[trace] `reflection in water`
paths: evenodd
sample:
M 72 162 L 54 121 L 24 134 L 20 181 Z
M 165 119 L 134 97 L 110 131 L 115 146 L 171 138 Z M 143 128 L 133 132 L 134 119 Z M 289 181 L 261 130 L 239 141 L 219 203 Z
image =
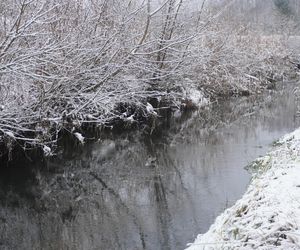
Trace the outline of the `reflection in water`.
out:
M 47 164 L 47 169 L 35 171 L 35 179 L 28 174 L 31 166 L 22 166 L 21 177 L 10 179 L 13 175 L 7 171 L 1 173 L 0 207 L 0 248 L 9 250 L 14 249 L 96 249 L 181 249 L 195 238 L 198 233 L 205 232 L 218 214 L 237 200 L 245 190 L 250 178 L 244 167 L 257 157 L 266 153 L 270 144 L 284 134 L 293 130 L 299 123 L 296 117 L 296 104 L 292 92 L 293 86 L 287 85 L 282 90 L 264 95 L 258 99 L 249 98 L 226 101 L 214 105 L 210 110 L 192 114 L 190 118 L 183 121 L 173 121 L 168 131 L 163 133 L 159 137 L 150 139 L 136 132 L 120 135 L 116 138 L 88 145 L 74 160 L 65 158 L 53 160 Z

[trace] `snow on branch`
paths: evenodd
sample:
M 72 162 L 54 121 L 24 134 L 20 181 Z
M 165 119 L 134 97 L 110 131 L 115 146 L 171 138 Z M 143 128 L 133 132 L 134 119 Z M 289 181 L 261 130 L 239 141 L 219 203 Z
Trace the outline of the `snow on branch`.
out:
M 222 11 L 209 12 L 201 5 L 199 11 L 190 12 L 187 1 L 179 0 L 154 1 L 148 0 L 141 1 L 135 0 L 95 0 L 63 1 L 50 0 L 46 1 L 32 0 L 13 1 L 3 0 L 0 4 L 0 144 L 19 142 L 25 147 L 41 147 L 46 154 L 52 154 L 55 150 L 59 132 L 64 129 L 71 132 L 81 142 L 85 141 L 80 129 L 84 123 L 103 125 L 123 116 L 114 111 L 118 103 L 131 103 L 144 110 L 144 115 L 156 114 L 148 100 L 149 97 L 167 96 L 175 99 L 187 93 L 192 93 L 188 89 L 198 90 L 206 85 L 211 93 L 218 90 L 246 89 L 258 85 L 262 78 L 261 72 L 272 71 L 274 58 L 267 49 L 283 53 L 278 40 L 271 38 L 263 48 L 264 41 L 254 41 L 258 36 L 241 36 L 222 26 L 221 14 L 231 6 L 231 0 Z M 268 62 L 268 70 L 262 64 L 263 60 Z M 249 41 L 258 47 L 249 46 Z

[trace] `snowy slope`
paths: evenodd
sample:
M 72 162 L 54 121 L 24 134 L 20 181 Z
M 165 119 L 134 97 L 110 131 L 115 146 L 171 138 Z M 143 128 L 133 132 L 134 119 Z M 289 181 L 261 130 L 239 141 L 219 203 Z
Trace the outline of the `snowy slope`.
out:
M 281 139 L 276 147 L 268 154 L 264 157 L 260 158 L 253 164 L 252 168 L 256 168 L 252 181 L 247 191 L 241 199 L 232 207 L 228 209 L 217 218 L 215 222 L 205 234 L 199 235 L 193 244 L 187 250 L 230 249 L 258 249 L 263 250 L 280 249 L 284 250 L 293 249 L 300 249 L 300 129 L 299 129 Z

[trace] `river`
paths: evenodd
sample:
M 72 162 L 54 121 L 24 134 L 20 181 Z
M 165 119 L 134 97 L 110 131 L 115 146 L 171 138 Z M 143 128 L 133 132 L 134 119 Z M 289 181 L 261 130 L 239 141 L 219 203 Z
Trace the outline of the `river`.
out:
M 157 135 L 150 137 L 134 131 L 108 136 L 94 143 L 87 144 L 82 149 L 67 151 L 61 156 L 51 160 L 46 164 L 24 162 L 1 170 L 0 187 L 0 249 L 9 250 L 42 250 L 142 249 L 157 250 L 182 249 L 200 233 L 204 233 L 213 222 L 216 216 L 242 196 L 246 189 L 251 177 L 244 167 L 252 161 L 267 152 L 274 141 L 286 133 L 293 131 L 300 123 L 296 115 L 298 105 L 293 91 L 296 85 L 292 83 L 286 83 L 281 85 L 277 91 L 267 91 L 257 97 L 232 98 L 212 104 L 210 108 L 172 118 L 169 125 Z

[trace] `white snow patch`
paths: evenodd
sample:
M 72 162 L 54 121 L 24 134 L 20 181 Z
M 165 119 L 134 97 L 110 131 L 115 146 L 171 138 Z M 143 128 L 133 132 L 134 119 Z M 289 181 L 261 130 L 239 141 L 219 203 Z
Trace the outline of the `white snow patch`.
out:
M 95 120 L 97 118 L 93 116 L 94 115 L 89 114 L 88 113 L 87 118 L 91 120 Z
M 80 141 L 81 144 L 84 144 L 84 139 L 85 139 L 82 135 L 81 133 L 75 132 L 74 134 L 76 138 Z
M 182 115 L 182 113 L 179 109 L 174 112 L 174 117 L 176 118 L 180 118 Z
M 191 101 L 196 107 L 201 107 L 205 106 L 209 104 L 209 100 L 205 97 L 202 91 L 197 88 L 197 84 L 192 81 L 191 79 L 185 78 L 186 84 L 184 88 L 186 99 Z
M 149 103 L 146 104 L 146 109 L 148 113 L 152 114 L 157 115 L 157 114 L 154 110 L 153 106 Z
M 43 147 L 43 151 L 45 156 L 51 156 L 52 154 L 51 150 L 52 152 L 51 148 L 45 145 Z
M 14 134 L 12 132 L 8 131 L 6 132 L 5 133 L 5 134 L 12 138 L 15 138 Z
M 125 120 L 131 123 L 135 122 L 134 118 L 134 114 L 133 114 L 130 116 L 125 118 Z
M 295 141 L 300 140 L 300 129 L 298 129 L 292 133 L 285 135 L 281 140 L 280 138 L 279 143 L 285 143 L 289 141 L 293 140 Z
M 262 250 L 283 249 L 300 249 L 300 128 L 294 132 L 283 137 L 280 141 L 282 145 L 278 146 L 266 156 L 258 159 L 255 166 L 260 166 L 259 170 L 255 175 L 247 191 L 244 195 L 235 205 L 228 209 L 217 218 L 215 222 L 206 233 L 198 236 L 194 243 L 190 244 L 188 250 L 231 249 L 258 249 Z
M 188 99 L 189 98 L 196 106 L 200 107 L 208 104 L 208 101 L 204 96 L 202 92 L 196 89 L 194 89 L 190 91 Z

